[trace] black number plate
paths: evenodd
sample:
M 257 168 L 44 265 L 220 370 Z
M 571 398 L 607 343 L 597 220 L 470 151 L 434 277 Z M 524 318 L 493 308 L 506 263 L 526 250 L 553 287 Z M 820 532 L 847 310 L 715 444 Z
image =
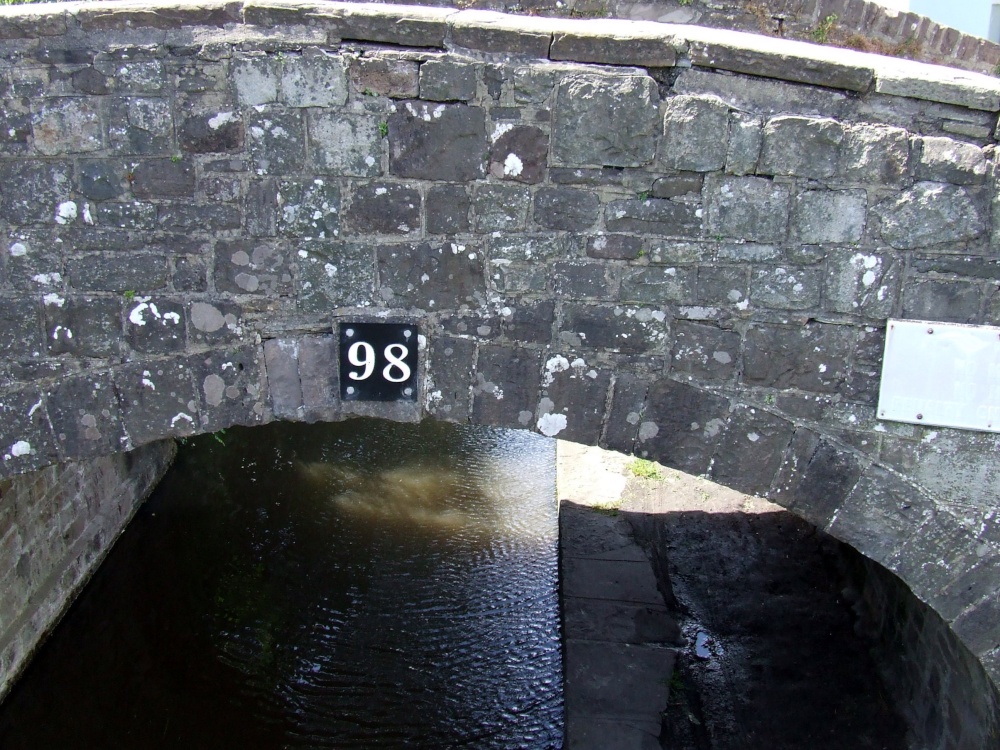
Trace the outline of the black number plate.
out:
M 418 331 L 416 325 L 380 323 L 340 323 L 339 366 L 341 398 L 345 400 L 378 401 L 417 401 L 417 387 Z

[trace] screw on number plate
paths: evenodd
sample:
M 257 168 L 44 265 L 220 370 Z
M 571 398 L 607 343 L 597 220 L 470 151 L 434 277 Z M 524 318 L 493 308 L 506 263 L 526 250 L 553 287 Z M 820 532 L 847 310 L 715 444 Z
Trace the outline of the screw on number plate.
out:
M 916 419 L 921 420 L 923 419 L 923 415 L 918 413 L 916 416 Z
M 351 337 L 355 334 L 355 330 L 350 328 L 346 330 L 346 336 Z
M 408 339 L 412 336 L 412 331 L 408 330 L 404 330 L 403 333 L 404 337 Z
M 927 331 L 928 334 L 933 334 L 934 330 L 933 328 L 928 328 Z

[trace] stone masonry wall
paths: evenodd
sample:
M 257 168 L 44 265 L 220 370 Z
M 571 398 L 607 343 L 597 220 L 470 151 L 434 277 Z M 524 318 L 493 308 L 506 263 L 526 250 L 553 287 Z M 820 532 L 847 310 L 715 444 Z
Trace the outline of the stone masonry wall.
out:
M 889 317 L 1000 324 L 999 224 L 995 142 L 1000 81 L 962 71 L 726 31 L 664 24 L 519 18 L 477 11 L 275 1 L 43 5 L 0 10 L 0 229 L 5 239 L 0 268 L 0 471 L 10 476 L 54 463 L 127 450 L 168 437 L 278 419 L 341 419 L 359 412 L 412 421 L 425 417 L 525 428 L 640 455 L 777 501 L 896 573 L 943 620 L 996 681 L 1000 676 L 1000 536 L 995 435 L 881 422 L 875 410 L 885 328 Z M 360 405 L 338 399 L 336 332 L 341 321 L 402 320 L 420 326 L 422 386 L 417 403 Z
M 135 451 L 49 467 L 0 481 L 0 638 L 0 697 L 4 696 L 22 668 L 92 574 L 137 509 L 168 468 L 176 451 L 173 440 L 148 445 Z

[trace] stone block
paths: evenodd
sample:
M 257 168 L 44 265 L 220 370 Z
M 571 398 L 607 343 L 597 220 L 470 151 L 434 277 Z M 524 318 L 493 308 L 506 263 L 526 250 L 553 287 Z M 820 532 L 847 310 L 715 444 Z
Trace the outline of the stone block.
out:
M 157 228 L 158 208 L 154 203 L 134 201 L 126 203 L 99 203 L 96 207 L 96 214 L 97 224 L 105 227 L 122 229 L 127 228 L 138 230 L 148 230 Z
M 763 495 L 769 492 L 795 428 L 791 422 L 764 411 L 747 406 L 739 406 L 730 414 L 727 426 L 709 473 L 713 481 L 747 494 Z
M 867 194 L 865 190 L 807 190 L 796 195 L 792 204 L 792 238 L 804 243 L 851 243 L 859 241 L 864 233 L 867 215 Z
M 307 421 L 334 421 L 340 417 L 340 388 L 338 366 L 338 342 L 334 335 L 302 336 L 299 342 L 299 357 L 298 364 L 302 394 L 304 417 Z
M 650 197 L 665 199 L 687 196 L 700 196 L 704 182 L 704 175 L 694 172 L 682 172 L 677 174 L 657 178 L 654 182 L 650 191 Z
M 908 132 L 901 128 L 866 123 L 849 125 L 845 130 L 845 136 L 842 146 L 839 173 L 855 182 L 879 185 L 897 185 L 909 175 L 910 141 Z
M 934 506 L 932 499 L 911 484 L 904 481 L 897 475 L 880 466 L 873 465 L 868 468 L 840 507 L 828 529 L 829 534 L 849 544 L 870 559 L 885 565 L 899 548 L 927 522 L 933 520 Z
M 232 110 L 212 113 L 192 115 L 185 118 L 178 131 L 178 142 L 182 150 L 189 153 L 222 153 L 240 151 L 244 144 L 244 130 L 241 117 Z
M 655 154 L 656 140 L 660 127 L 658 112 L 659 96 L 655 82 L 650 77 L 635 75 L 612 75 L 575 74 L 566 76 L 558 83 L 552 125 L 552 151 L 555 164 L 567 166 L 600 166 L 639 167 L 651 162 Z
M 655 305 L 678 304 L 693 304 L 697 297 L 697 267 L 667 267 L 655 266 L 626 271 L 622 279 L 620 293 L 621 300 L 627 302 L 635 302 Z
M 828 252 L 823 291 L 824 307 L 835 312 L 862 314 L 874 319 L 884 319 L 894 311 L 901 270 L 900 263 L 890 256 L 879 254 L 873 254 L 845 249 L 833 249 Z
M 346 216 L 347 222 L 353 232 L 360 235 L 377 234 L 403 235 L 420 232 L 421 223 L 421 196 L 416 188 L 403 184 L 384 182 L 372 182 L 355 186 Z
M 267 422 L 271 415 L 267 409 L 262 385 L 265 381 L 264 353 L 259 344 L 240 348 L 216 350 L 189 356 L 188 365 L 199 398 L 198 411 L 198 431 L 211 433 L 235 425 L 250 426 Z
M 755 308 L 765 308 L 785 310 L 804 310 L 817 308 L 820 303 L 823 275 L 820 269 L 789 266 L 755 268 L 751 274 L 751 285 L 750 298 Z
M 87 374 L 63 379 L 46 389 L 46 407 L 60 454 L 75 459 L 108 454 L 122 450 L 126 441 L 120 413 L 120 408 L 109 373 L 99 374 Z
M 34 389 L 7 392 L 0 397 L 0 471 L 7 475 L 29 471 L 51 463 L 57 459 L 57 448 L 49 427 L 42 393 Z
M 42 333 L 41 312 L 35 299 L 26 298 L 22 299 L 0 299 L 0 348 L 10 359 L 20 359 L 40 356 L 42 349 Z
M 651 385 L 642 417 L 638 448 L 641 453 L 669 467 L 693 474 L 702 474 L 708 471 L 717 446 L 722 440 L 729 414 L 729 400 L 693 386 L 662 378 Z
M 404 102 L 388 119 L 388 134 L 390 149 L 390 172 L 401 177 L 462 182 L 473 180 L 483 176 L 487 153 L 485 115 L 482 109 L 461 104 L 429 104 L 424 101 Z
M 238 103 L 243 107 L 253 107 L 275 103 L 278 99 L 281 63 L 276 56 L 267 54 L 235 57 L 230 64 L 230 73 L 236 93 Z
M 535 195 L 533 216 L 535 223 L 546 229 L 574 231 L 574 232 L 585 231 L 594 225 L 600 216 L 600 201 L 597 195 L 589 191 L 563 187 L 543 187 Z
M 195 164 L 188 158 L 165 158 L 140 161 L 132 168 L 130 181 L 133 193 L 138 199 L 193 197 L 195 189 Z
M 438 319 L 442 335 L 458 337 L 471 340 L 488 341 L 500 337 L 502 322 L 508 321 L 516 314 L 514 308 L 508 308 L 511 314 L 506 316 L 507 311 L 492 313 L 487 310 L 461 310 L 453 312 L 446 312 L 439 315 Z M 551 312 L 549 318 L 549 326 L 551 330 Z
M 719 170 L 725 167 L 729 137 L 729 108 L 720 98 L 677 95 L 665 101 L 663 135 L 660 145 L 659 163 L 669 169 L 686 170 L 697 172 L 707 172 Z
M 949 138 L 926 136 L 918 140 L 919 156 L 915 166 L 916 179 L 922 180 L 963 185 L 975 185 L 982 184 L 987 180 L 988 165 L 983 148 Z
M 278 236 L 311 239 L 333 239 L 340 234 L 340 186 L 334 181 L 321 178 L 314 178 L 310 180 L 282 180 L 278 182 L 277 193 L 276 232 Z
M 523 235 L 502 233 L 489 238 L 489 254 L 492 261 L 496 264 L 501 264 L 505 261 L 522 261 L 537 263 L 547 260 L 567 257 L 571 254 L 568 241 L 565 237 Z
M 450 29 L 449 42 L 456 47 L 481 52 L 523 56 L 534 58 L 546 58 L 552 41 L 551 33 L 545 30 L 543 24 L 535 24 L 533 28 L 518 22 L 516 17 L 490 11 L 472 10 L 462 10 L 448 18 Z
M 59 205 L 69 200 L 72 192 L 72 173 L 70 164 L 23 160 L 8 160 L 0 164 L 0 183 L 4 188 L 0 193 L 0 220 L 15 225 L 52 222 Z
M 371 115 L 354 115 L 339 111 L 319 110 L 310 110 L 308 115 L 310 136 L 310 149 L 317 171 L 342 176 L 370 177 L 382 174 L 383 139 L 378 118 Z
M 482 253 L 476 248 L 452 242 L 391 245 L 381 245 L 376 249 L 380 296 L 388 305 L 414 307 L 429 311 L 442 310 L 454 310 L 464 307 L 480 308 L 486 301 Z
M 735 374 L 740 353 L 741 339 L 738 333 L 713 326 L 687 321 L 678 321 L 675 326 L 674 342 L 672 347 L 670 369 L 671 373 L 692 377 L 699 380 L 719 382 L 731 382 Z
M 637 24 L 621 25 L 614 27 L 604 24 L 594 29 L 579 27 L 570 30 L 555 30 L 548 54 L 549 59 L 602 64 L 647 66 L 659 68 L 672 67 L 676 62 L 677 53 L 674 48 L 674 38 L 665 35 L 657 28 L 641 27 Z
M 610 407 L 606 425 L 600 444 L 604 448 L 630 454 L 634 452 L 649 385 L 647 381 L 627 372 L 619 372 L 613 380 Z
M 442 49 L 448 29 L 448 17 L 453 11 L 441 8 L 379 6 L 373 4 L 326 7 L 318 6 L 309 11 L 310 18 L 329 31 L 331 38 L 358 40 L 404 46 L 425 47 Z
M 599 235 L 587 237 L 586 255 L 592 258 L 618 260 L 636 260 L 642 253 L 642 240 L 635 236 L 624 234 L 599 234 Z
M 273 178 L 265 178 L 261 180 L 251 180 L 248 184 L 244 201 L 245 231 L 251 237 L 274 237 L 277 231 L 278 199 L 278 181 Z
M 538 352 L 526 348 L 491 345 L 480 346 L 472 394 L 473 399 L 472 422 L 479 424 L 517 428 L 524 428 L 532 425 L 539 398 L 540 380 L 540 358 Z
M 46 304 L 44 310 L 45 338 L 49 355 L 68 354 L 77 357 L 113 357 L 119 355 L 122 332 L 120 300 L 86 296 L 65 297 L 62 304 Z
M 190 301 L 187 313 L 187 319 L 189 323 L 189 335 L 191 342 L 206 345 L 211 347 L 233 343 L 239 339 L 243 332 L 242 309 L 237 303 L 216 299 L 211 302 L 199 301 Z
M 548 268 L 536 264 L 526 263 L 499 263 L 494 260 L 492 269 L 491 284 L 492 288 L 505 294 L 547 294 L 551 292 L 550 281 L 550 274 Z
M 527 188 L 513 185 L 491 184 L 476 184 L 472 201 L 473 224 L 476 232 L 505 232 L 524 229 L 531 200 L 531 195 Z
M 421 99 L 433 101 L 460 101 L 467 102 L 475 99 L 477 86 L 477 65 L 469 63 L 458 63 L 445 60 L 428 60 L 420 65 L 419 76 L 419 95 Z
M 452 422 L 463 423 L 467 422 L 471 413 L 471 391 L 474 380 L 476 346 L 475 342 L 465 339 L 450 337 L 436 337 L 430 345 L 431 379 L 425 390 L 426 406 L 428 413 L 440 419 Z
M 745 301 L 749 294 L 748 269 L 742 266 L 710 265 L 702 265 L 697 268 L 695 295 L 693 301 L 699 305 L 734 305 Z
M 797 329 L 768 324 L 757 325 L 746 332 L 744 360 L 744 384 L 776 388 L 793 388 L 813 392 L 837 392 L 847 376 L 849 359 L 856 336 L 855 330 L 850 326 L 824 323 L 810 323 Z
M 952 624 L 952 629 L 959 638 L 973 654 L 987 653 L 1000 646 L 1000 595 L 993 593 L 958 617 Z
M 746 175 L 755 173 L 763 141 L 763 120 L 760 116 L 742 112 L 731 112 L 729 116 L 729 139 L 726 147 L 725 172 L 734 175 Z
M 275 417 L 279 419 L 300 420 L 304 413 L 303 396 L 298 367 L 299 353 L 299 342 L 294 339 L 269 339 L 263 342 L 263 350 L 271 408 Z
M 111 149 L 120 154 L 131 154 L 150 155 L 157 154 L 172 155 L 173 110 L 169 99 L 154 97 L 129 97 L 112 100 L 109 107 L 108 141 Z
M 251 109 L 248 113 L 249 148 L 252 159 L 254 171 L 259 175 L 270 174 L 286 174 L 301 171 L 305 163 L 305 130 L 302 110 L 271 107 Z
M 292 265 L 287 247 L 275 243 L 250 240 L 219 241 L 216 248 L 214 278 L 217 291 L 235 294 L 277 295 L 292 293 Z
M 812 118 L 796 116 L 783 116 L 770 119 L 764 127 L 762 149 L 757 171 L 761 174 L 806 177 L 814 179 L 821 179 L 833 176 L 836 172 L 840 157 L 840 146 L 844 137 L 843 126 L 835 120 L 828 118 Z
M 183 350 L 186 346 L 185 308 L 183 301 L 160 298 L 139 297 L 126 304 L 125 335 L 130 347 L 136 352 L 152 354 L 165 354 Z
M 784 241 L 788 223 L 790 204 L 790 190 L 788 186 L 758 177 L 725 176 L 706 180 L 705 196 L 708 207 L 708 232 L 720 238 L 730 237 L 753 242 L 767 243 Z
M 121 198 L 127 191 L 126 171 L 120 163 L 101 161 L 84 161 L 79 164 L 77 185 L 80 191 L 86 198 L 96 201 L 113 200 Z
M 31 124 L 34 149 L 40 154 L 46 156 L 91 152 L 103 149 L 105 140 L 102 108 L 103 100 L 96 98 L 65 98 L 44 99 L 37 102 L 32 113 Z
M 979 323 L 980 305 L 983 292 L 980 284 L 964 280 L 936 279 L 918 279 L 909 280 L 902 290 L 902 317 L 909 319 L 954 322 L 955 323 Z
M 89 254 L 70 257 L 65 266 L 71 286 L 79 291 L 146 292 L 164 289 L 168 282 L 168 269 L 166 256 L 161 255 L 131 254 L 125 255 Z
M 509 314 L 504 314 L 502 321 L 502 333 L 509 340 L 522 343 L 536 343 L 547 344 L 552 340 L 555 317 L 555 301 L 549 300 L 518 301 L 505 310 L 509 310 Z
M 552 288 L 556 295 L 573 299 L 592 298 L 606 300 L 614 297 L 614 290 L 617 286 L 617 267 L 605 263 L 575 260 L 556 262 L 552 269 Z
M 549 143 L 547 135 L 541 129 L 531 126 L 514 126 L 504 132 L 494 140 L 490 149 L 490 161 L 489 170 L 491 175 L 500 179 L 508 179 L 529 184 L 534 184 L 542 181 L 546 173 Z
M 348 94 L 346 71 L 342 57 L 317 48 L 308 48 L 300 54 L 284 54 L 281 59 L 280 70 L 280 99 L 286 106 L 298 108 L 305 107 L 339 107 L 346 103 Z
M 297 252 L 297 262 L 299 286 L 298 303 L 300 309 L 307 312 L 326 313 L 340 307 L 368 306 L 375 303 L 375 292 L 374 249 L 367 245 L 315 241 L 301 244 Z
M 360 58 L 352 62 L 350 72 L 351 80 L 355 90 L 367 94 L 372 94 L 395 98 L 417 98 L 419 91 L 418 78 L 419 64 L 411 60 L 384 58 Z
M 631 354 L 638 354 L 656 351 L 664 351 L 668 343 L 670 330 L 665 314 L 659 310 L 635 307 L 569 304 L 563 306 L 563 316 L 559 328 L 559 341 L 574 348 L 602 349 Z
M 984 193 L 974 188 L 953 186 L 935 182 L 918 182 L 895 198 L 888 198 L 874 206 L 873 213 L 878 223 L 882 239 L 896 249 L 912 249 L 944 244 L 971 241 L 982 236 L 987 230 L 989 216 Z
M 612 201 L 606 207 L 606 226 L 609 231 L 618 232 L 672 236 L 688 236 L 701 234 L 703 225 L 702 218 L 702 210 L 697 204 L 652 198 L 641 200 L 635 199 Z
M 857 456 L 820 438 L 816 433 L 800 428 L 795 433 L 785 457 L 779 477 L 775 481 L 774 490 L 771 496 L 774 501 L 792 510 L 820 528 L 826 528 L 836 512 L 857 484 L 865 468 Z
M 471 227 L 470 215 L 471 201 L 465 185 L 432 185 L 427 192 L 427 199 L 425 204 L 426 230 L 428 234 L 455 234 L 469 231 Z
M 114 372 L 114 382 L 120 405 L 126 434 L 130 447 L 136 447 L 168 437 L 180 437 L 198 433 L 200 424 L 199 394 L 195 386 L 189 360 L 185 355 L 168 359 L 162 359 L 152 363 L 129 363 Z

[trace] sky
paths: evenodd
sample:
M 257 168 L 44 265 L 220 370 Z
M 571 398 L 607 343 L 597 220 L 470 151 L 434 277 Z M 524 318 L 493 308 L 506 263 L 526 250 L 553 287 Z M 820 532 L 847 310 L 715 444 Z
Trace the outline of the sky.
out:
M 909 10 L 929 17 L 940 24 L 952 27 L 970 34 L 984 37 L 988 37 L 990 13 L 994 0 L 908 0 L 875 0 L 884 5 L 902 10 Z

